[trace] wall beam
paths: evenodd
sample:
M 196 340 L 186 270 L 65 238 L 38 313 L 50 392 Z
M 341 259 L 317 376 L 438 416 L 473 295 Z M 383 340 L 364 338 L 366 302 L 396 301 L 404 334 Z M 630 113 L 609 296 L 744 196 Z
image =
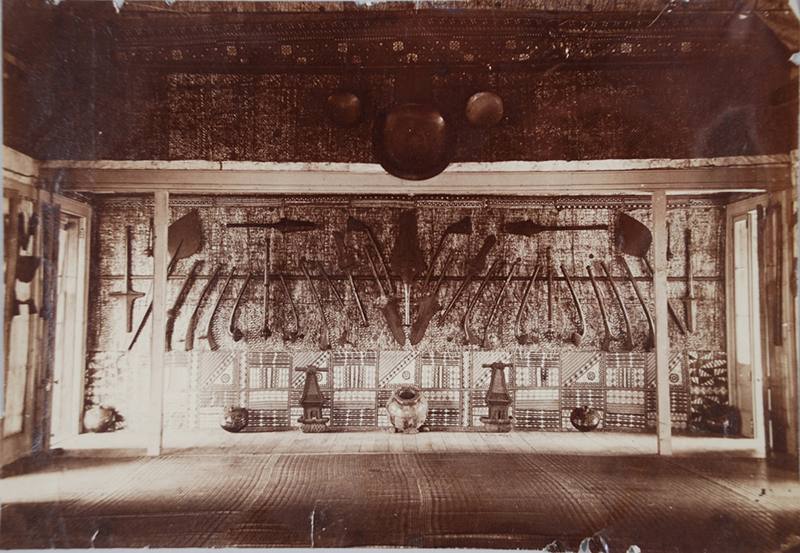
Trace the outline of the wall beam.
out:
M 149 407 L 149 419 L 147 445 L 147 454 L 153 456 L 161 455 L 163 432 L 164 354 L 165 350 L 166 316 L 166 296 L 168 264 L 168 250 L 169 192 L 161 190 L 155 192 L 154 207 L 154 264 L 151 357 Z
M 666 192 L 662 190 L 654 192 L 652 196 L 653 212 L 654 247 L 654 290 L 655 324 L 656 375 L 657 397 L 657 423 L 658 453 L 662 455 L 672 455 L 672 450 L 669 381 L 669 345 L 667 300 L 668 296 L 667 281 L 667 270 Z

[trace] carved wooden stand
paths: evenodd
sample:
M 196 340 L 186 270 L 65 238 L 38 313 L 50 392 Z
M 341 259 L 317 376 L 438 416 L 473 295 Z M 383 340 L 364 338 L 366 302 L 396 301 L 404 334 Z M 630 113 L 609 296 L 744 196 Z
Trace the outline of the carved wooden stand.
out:
M 483 365 L 483 367 L 490 367 L 492 371 L 490 384 L 486 396 L 486 402 L 489 407 L 489 416 L 480 419 L 486 427 L 487 431 L 494 432 L 509 432 L 513 425 L 513 420 L 508 411 L 511 401 L 507 388 L 504 375 L 504 369 L 513 365 L 500 362 L 496 362 L 489 365 Z
M 302 426 L 301 428 L 304 433 L 317 433 L 324 432 L 329 418 L 322 418 L 322 408 L 324 404 L 324 400 L 317 379 L 317 372 L 326 372 L 327 369 L 310 366 L 305 367 L 299 367 L 294 370 L 304 372 L 306 372 L 306 378 L 303 391 L 299 402 L 303 408 L 304 412 L 302 417 L 298 419 Z

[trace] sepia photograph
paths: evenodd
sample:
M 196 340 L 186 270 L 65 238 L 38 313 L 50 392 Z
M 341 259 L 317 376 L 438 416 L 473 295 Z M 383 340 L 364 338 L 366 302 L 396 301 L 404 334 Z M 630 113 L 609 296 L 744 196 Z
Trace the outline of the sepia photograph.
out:
M 0 550 L 188 548 L 348 548 L 522 550 L 555 553 L 800 553 L 800 403 L 798 399 L 798 168 L 800 13 L 796 0 L 463 0 L 395 1 L 3 0 L 3 376 L 0 397 Z

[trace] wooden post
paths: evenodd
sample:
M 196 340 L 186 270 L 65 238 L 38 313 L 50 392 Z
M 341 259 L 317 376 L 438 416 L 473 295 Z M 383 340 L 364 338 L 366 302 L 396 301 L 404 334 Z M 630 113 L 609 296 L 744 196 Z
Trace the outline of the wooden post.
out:
M 155 191 L 154 214 L 154 262 L 151 355 L 149 417 L 150 421 L 147 442 L 147 454 L 151 456 L 160 456 L 162 447 L 164 360 L 166 324 L 166 299 L 168 252 L 169 194 L 166 190 Z
M 660 190 L 652 193 L 654 244 L 654 269 L 653 282 L 655 315 L 656 389 L 657 387 L 657 420 L 658 454 L 663 455 L 672 455 L 669 379 L 669 345 L 667 300 L 668 296 L 667 279 L 667 270 L 666 191 Z

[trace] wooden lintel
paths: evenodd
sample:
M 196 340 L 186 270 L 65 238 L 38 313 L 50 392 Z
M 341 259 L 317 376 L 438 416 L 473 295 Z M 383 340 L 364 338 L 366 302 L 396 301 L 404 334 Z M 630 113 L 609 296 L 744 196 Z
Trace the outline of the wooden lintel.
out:
M 671 193 L 781 190 L 791 186 L 791 167 L 789 163 L 772 163 L 760 165 L 690 167 L 683 168 L 570 170 L 569 163 L 564 163 L 565 169 L 522 171 L 461 170 L 447 171 L 426 181 L 406 181 L 370 168 L 331 170 L 281 169 L 278 163 L 268 170 L 225 168 L 220 164 L 217 169 L 145 168 L 55 167 L 50 162 L 39 171 L 44 187 L 60 192 L 67 190 L 103 194 L 141 194 L 163 190 L 177 194 L 373 194 L 385 192 L 391 194 L 568 194 L 597 193 L 601 194 L 634 193 L 648 194 L 661 189 Z

